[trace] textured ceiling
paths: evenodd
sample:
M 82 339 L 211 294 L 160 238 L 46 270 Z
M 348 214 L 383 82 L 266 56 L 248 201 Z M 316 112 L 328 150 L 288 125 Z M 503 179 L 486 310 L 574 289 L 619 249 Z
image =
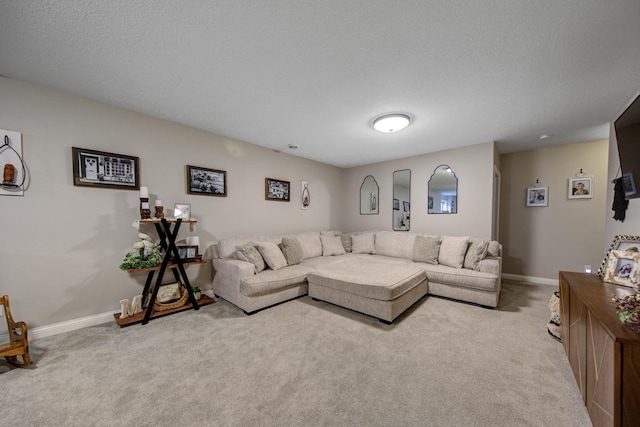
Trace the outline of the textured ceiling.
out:
M 501 153 L 608 137 L 608 127 L 640 88 L 640 0 L 419 0 L 217 1 L 125 0 L 45 1 L 3 0 L 0 4 L 0 75 L 35 83 L 285 152 L 289 143 L 301 146 L 291 154 L 343 167 L 354 166 L 496 140 Z M 415 119 L 408 128 L 392 135 L 373 131 L 371 121 L 386 112 L 407 112 Z M 537 139 L 542 134 L 553 135 L 544 141 Z

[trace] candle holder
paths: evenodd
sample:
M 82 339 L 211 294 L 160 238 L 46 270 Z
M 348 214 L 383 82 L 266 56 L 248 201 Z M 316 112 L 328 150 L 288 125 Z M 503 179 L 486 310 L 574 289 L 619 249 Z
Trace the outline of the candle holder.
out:
M 149 198 L 142 198 L 141 196 L 140 201 L 140 213 L 142 218 L 143 203 L 147 203 L 147 209 L 149 209 L 149 205 L 148 204 Z
M 164 215 L 163 206 L 155 206 L 155 217 L 159 219 L 165 218 L 164 217 Z
M 141 219 L 150 219 L 151 215 L 151 212 L 149 208 L 148 198 L 140 198 L 141 201 L 140 206 L 140 213 Z

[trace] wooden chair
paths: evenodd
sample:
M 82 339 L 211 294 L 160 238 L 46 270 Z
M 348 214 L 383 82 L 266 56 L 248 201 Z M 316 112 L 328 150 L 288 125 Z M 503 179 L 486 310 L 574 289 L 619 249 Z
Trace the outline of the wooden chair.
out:
M 9 339 L 9 344 L 0 344 L 0 357 L 4 356 L 11 365 L 18 367 L 23 367 L 32 364 L 29 354 L 28 343 L 27 325 L 23 322 L 14 322 L 12 318 L 9 303 L 9 298 L 6 294 L 5 296 L 0 297 L 0 303 L 4 308 L 4 315 L 6 319 Z M 18 356 L 21 356 L 22 362 L 19 362 Z

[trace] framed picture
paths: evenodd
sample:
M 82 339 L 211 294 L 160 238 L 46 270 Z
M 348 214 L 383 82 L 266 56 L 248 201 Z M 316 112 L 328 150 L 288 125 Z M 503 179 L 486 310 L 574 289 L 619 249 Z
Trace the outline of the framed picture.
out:
M 204 195 L 222 197 L 226 197 L 227 195 L 226 171 L 211 169 L 189 165 L 187 165 L 187 193 L 189 194 Z
M 640 236 L 634 235 L 617 235 L 614 239 L 607 252 L 596 274 L 601 277 L 603 277 L 609 261 L 612 252 L 617 250 L 620 251 L 632 253 L 640 253 Z
M 403 208 L 404 212 L 409 212 L 410 210 L 410 203 L 407 201 L 403 201 Z
M 549 188 L 547 187 L 531 187 L 527 189 L 527 207 L 543 207 L 548 206 Z
M 604 281 L 625 286 L 631 287 L 640 280 L 640 252 L 635 252 L 618 250 L 614 250 L 610 254 L 605 271 L 603 279 Z
M 286 202 L 290 202 L 290 182 L 286 181 L 268 178 L 265 178 L 265 200 L 281 201 Z
M 179 219 L 190 219 L 191 208 L 190 204 L 179 203 L 175 203 L 174 206 L 174 218 Z
M 635 182 L 634 177 L 632 172 L 630 172 L 623 174 L 622 177 L 623 186 L 625 197 L 633 196 L 637 194 Z
M 163 285 L 158 289 L 156 300 L 159 303 L 167 303 L 179 300 L 181 297 L 181 292 L 180 285 L 177 281 L 176 283 L 174 283 Z
M 593 198 L 593 177 L 577 177 L 575 178 L 568 178 L 568 199 L 589 199 Z
M 393 210 L 399 210 L 399 200 L 397 199 L 393 199 Z
M 196 245 L 178 245 L 177 248 L 180 259 L 185 260 L 194 260 L 198 258 L 198 246 Z
M 131 156 L 104 152 L 87 149 L 72 147 L 73 181 L 74 186 L 82 186 L 104 188 L 134 190 L 139 190 L 140 186 L 139 175 L 139 158 Z

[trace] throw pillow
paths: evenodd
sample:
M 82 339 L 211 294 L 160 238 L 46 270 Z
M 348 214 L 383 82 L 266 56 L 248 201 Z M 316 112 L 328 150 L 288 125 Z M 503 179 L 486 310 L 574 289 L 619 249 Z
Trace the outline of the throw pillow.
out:
M 489 242 L 487 240 L 472 238 L 470 238 L 468 247 L 467 252 L 464 259 L 463 266 L 464 268 L 477 270 L 479 267 L 479 263 L 486 255 L 488 247 Z
M 422 262 L 436 265 L 438 262 L 438 258 L 441 242 L 441 236 L 426 236 L 418 235 L 415 239 L 412 255 L 412 261 L 418 262 Z
M 469 240 L 468 236 L 459 237 L 457 236 L 443 236 L 438 257 L 438 263 L 455 268 L 462 268 Z
M 322 256 L 328 256 L 341 255 L 346 253 L 341 240 L 340 236 L 325 236 L 321 235 L 320 237 L 322 245 Z
M 288 265 L 295 265 L 300 263 L 303 259 L 303 253 L 302 248 L 298 240 L 292 237 L 286 237 L 286 236 L 282 238 L 282 251 Z
M 310 232 L 308 233 L 299 233 L 292 236 L 297 239 L 301 246 L 303 255 L 303 259 L 312 258 L 322 256 L 322 245 L 320 239 L 320 233 L 316 232 Z
M 236 247 L 236 255 L 238 259 L 249 262 L 253 264 L 255 268 L 255 272 L 258 273 L 262 271 L 266 268 L 264 260 L 258 249 L 254 245 L 253 243 L 248 243 L 243 245 Z
M 352 239 L 350 235 L 340 235 L 341 241 L 346 253 L 351 253 L 352 251 Z
M 488 247 L 487 252 L 488 256 L 497 257 L 501 256 L 500 255 L 500 246 L 499 242 L 495 241 L 490 241 L 488 245 Z
M 267 265 L 273 270 L 277 270 L 284 267 L 288 265 L 287 261 L 280 248 L 275 243 L 265 242 L 259 242 L 255 244 Z
M 375 254 L 375 238 L 373 233 L 362 233 L 360 234 L 356 234 L 351 236 L 352 244 L 352 252 L 355 254 Z

